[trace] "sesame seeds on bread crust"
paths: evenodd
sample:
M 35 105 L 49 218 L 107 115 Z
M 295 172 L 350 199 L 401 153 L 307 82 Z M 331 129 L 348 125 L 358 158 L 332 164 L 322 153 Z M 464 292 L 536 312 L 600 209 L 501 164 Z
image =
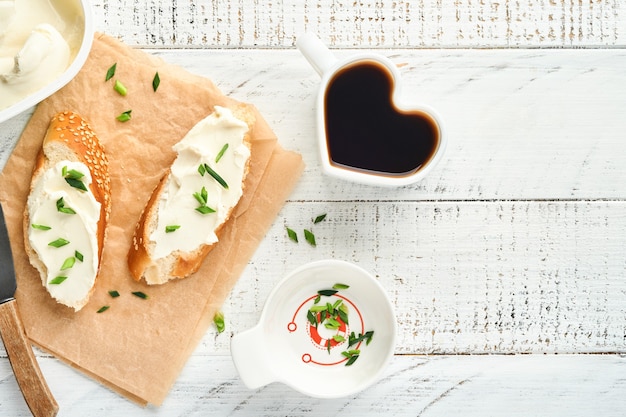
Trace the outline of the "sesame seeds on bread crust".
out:
M 81 115 L 71 111 L 64 111 L 54 116 L 51 120 L 36 160 L 32 175 L 30 193 L 34 192 L 34 186 L 44 175 L 46 171 L 61 161 L 80 162 L 88 168 L 92 179 L 89 189 L 95 199 L 100 205 L 100 213 L 96 231 L 97 253 L 97 263 L 96 280 L 99 272 L 111 207 L 111 195 L 109 171 L 109 164 L 105 151 L 96 134 L 89 124 Z M 24 245 L 30 262 L 38 272 L 45 286 L 48 269 L 32 246 L 29 237 L 29 231 L 32 226 L 28 204 L 24 213 L 23 229 L 24 233 Z M 83 298 L 75 302 L 71 302 L 57 298 L 56 301 L 73 308 L 78 311 L 87 303 L 96 285 L 92 285 Z

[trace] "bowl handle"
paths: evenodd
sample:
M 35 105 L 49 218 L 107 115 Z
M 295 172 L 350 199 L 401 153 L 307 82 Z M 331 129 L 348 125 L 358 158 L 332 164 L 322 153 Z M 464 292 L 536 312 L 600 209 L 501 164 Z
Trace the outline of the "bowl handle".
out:
M 264 332 L 260 324 L 253 328 L 233 336 L 231 340 L 231 353 L 233 361 L 241 379 L 249 389 L 255 389 L 266 385 L 277 380 L 276 376 L 271 366 L 271 362 L 267 355 L 268 348 L 265 343 Z

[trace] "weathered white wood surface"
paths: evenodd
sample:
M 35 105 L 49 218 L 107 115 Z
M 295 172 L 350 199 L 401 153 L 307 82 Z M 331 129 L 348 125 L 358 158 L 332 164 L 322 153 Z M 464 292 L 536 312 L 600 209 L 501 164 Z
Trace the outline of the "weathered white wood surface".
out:
M 51 358 L 40 358 L 40 364 L 53 393 L 60 402 L 59 416 L 172 416 L 191 417 L 258 416 L 293 417 L 314 415 L 334 417 L 345 416 L 391 415 L 401 417 L 469 416 L 546 417 L 562 416 L 577 417 L 599 416 L 622 417 L 626 406 L 625 357 L 614 355 L 590 356 L 554 356 L 532 355 L 500 356 L 440 356 L 436 357 L 396 356 L 377 385 L 348 398 L 325 400 L 310 398 L 275 383 L 255 391 L 245 389 L 231 361 L 227 356 L 208 356 L 196 355 L 191 358 L 162 406 L 141 408 L 104 389 L 95 382 Z M 11 387 L 12 374 L 8 363 L 0 362 L 0 413 L 14 417 L 30 416 L 22 398 Z
M 296 38 L 304 29 L 316 32 L 328 43 L 334 46 L 361 47 L 523 47 L 531 46 L 552 47 L 587 47 L 623 45 L 626 40 L 626 4 L 620 0 L 595 1 L 591 0 L 457 0 L 453 1 L 433 0 L 278 0 L 274 1 L 254 0 L 189 0 L 173 2 L 169 0 L 94 0 L 94 5 L 102 26 L 112 33 L 120 33 L 129 43 L 141 46 L 186 47 L 292 47 Z
M 626 405 L 626 188 L 626 4 L 621 1 L 596 2 L 550 1 L 356 1 L 184 1 L 96 0 L 97 28 L 214 80 L 226 94 L 257 105 L 285 147 L 301 152 L 308 166 L 298 186 L 224 305 L 228 330 L 219 336 L 212 328 L 203 339 L 162 407 L 140 408 L 39 351 L 40 364 L 64 416 L 157 415 L 361 415 L 376 414 L 438 416 L 554 416 L 623 415 Z M 307 398 L 279 384 L 249 392 L 240 381 L 229 357 L 229 336 L 254 325 L 272 285 L 293 268 L 311 260 L 331 257 L 352 261 L 375 273 L 390 295 L 397 313 L 399 332 L 395 358 L 382 381 L 354 398 L 326 401 Z M 342 56 L 354 52 L 350 48 L 378 48 L 402 68 L 404 94 L 437 108 L 445 119 L 450 145 L 439 167 L 421 183 L 399 189 L 380 189 L 332 180 L 319 174 L 314 134 L 313 110 L 319 78 L 293 47 L 295 36 L 305 29 L 315 31 Z M 4 351 L 0 347 L 0 415 L 29 416 Z M 0 167 L 4 164 L 28 116 L 28 112 L 0 125 Z M 285 226 L 301 231 L 319 213 L 329 214 L 325 222 L 314 226 L 318 247 L 288 241 Z

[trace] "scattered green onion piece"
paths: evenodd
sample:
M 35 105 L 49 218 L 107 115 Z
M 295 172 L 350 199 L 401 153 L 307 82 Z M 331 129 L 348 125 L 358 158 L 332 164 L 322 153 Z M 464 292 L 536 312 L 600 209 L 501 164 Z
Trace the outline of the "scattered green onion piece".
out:
M 62 167 L 62 173 L 63 177 L 68 178 L 76 179 L 80 179 L 85 176 L 84 175 L 83 173 L 74 169 L 68 170 L 67 166 Z
M 48 282 L 49 285 L 58 285 L 65 281 L 68 278 L 65 276 L 58 276 Z
M 70 186 L 79 190 L 84 191 L 88 191 L 88 190 L 83 182 L 77 179 L 73 178 L 66 177 L 65 180 Z
M 65 260 L 60 269 L 63 271 L 71 268 L 74 266 L 76 259 L 75 257 L 70 257 L 66 259 Z
M 332 336 L 333 340 L 339 343 L 344 342 L 346 338 L 341 335 L 337 334 Z
M 313 223 L 315 224 L 319 223 L 325 219 L 327 215 L 325 214 L 321 214 L 314 219 Z
M 337 293 L 339 291 L 331 289 L 327 289 L 325 290 L 319 290 L 318 293 L 319 295 L 328 297 L 333 295 Z
M 353 355 L 352 354 L 346 363 L 345 366 L 351 366 L 359 357 L 359 355 L 357 354 Z
M 127 90 L 125 86 L 118 80 L 116 80 L 114 86 L 114 90 L 120 94 L 120 95 L 125 96 L 127 95 Z
M 74 255 L 77 260 L 81 262 L 83 262 L 84 258 L 83 254 L 78 251 L 77 252 L 76 250 Z
M 228 149 L 229 145 L 228 143 L 225 143 L 217 155 L 215 159 L 215 163 L 218 163 L 223 156 L 226 150 Z
M 60 198 L 60 199 L 56 201 L 56 206 L 58 211 L 67 214 L 76 214 L 76 212 L 72 209 L 68 207 L 65 207 L 65 203 L 63 197 Z
M 119 292 L 115 290 L 112 290 L 108 291 L 108 293 L 112 298 L 116 298 L 120 296 Z
M 349 324 L 348 313 L 348 308 L 345 304 L 341 304 L 337 310 L 338 314 L 340 318 L 345 324 Z
M 204 175 L 206 172 L 205 166 L 204 164 L 200 164 L 198 168 L 198 171 L 201 176 L 205 176 Z
M 222 312 L 218 312 L 213 316 L 213 321 L 217 328 L 218 333 L 220 333 L 224 332 L 225 328 L 224 316 Z
M 204 167 L 207 173 L 217 181 L 223 188 L 228 189 L 228 185 L 224 179 L 207 164 L 204 164 Z
M 159 74 L 160 73 L 156 72 L 153 78 L 152 83 L 153 91 L 156 92 L 160 84 L 160 79 Z
M 97 313 L 101 313 L 109 309 L 111 307 L 107 305 L 105 305 L 101 307 L 97 312 Z
M 149 296 L 140 291 L 135 291 L 137 292 L 132 292 L 132 294 L 138 297 L 143 299 L 147 299 L 148 297 Z
M 319 302 L 321 298 L 322 297 L 318 294 L 315 299 L 314 302 L 314 304 L 320 303 Z
M 70 242 L 62 238 L 59 238 L 49 243 L 48 246 L 52 246 L 56 248 L 59 248 L 66 245 L 70 243 Z
M 114 63 L 108 70 L 106 74 L 105 81 L 105 82 L 109 80 L 115 75 L 116 69 L 116 63 Z
M 312 246 L 316 246 L 316 242 L 314 234 L 309 230 L 305 229 L 304 228 L 304 232 L 305 240 Z
M 310 310 L 308 310 L 307 313 L 307 318 L 309 322 L 310 322 L 312 326 L 317 327 L 318 323 L 317 320 L 317 316 Z
M 327 306 L 315 305 L 308 310 L 314 313 L 316 313 L 327 310 Z
M 298 238 L 297 233 L 293 230 L 290 228 L 288 227 L 286 228 L 289 239 L 297 243 L 298 243 Z
M 167 233 L 171 233 L 177 230 L 182 226 L 179 225 L 169 225 L 165 227 L 165 232 Z
M 344 289 L 348 289 L 349 287 L 350 286 L 345 284 L 339 283 L 335 283 L 332 288 L 338 290 Z
M 49 226 L 38 224 L 31 224 L 31 226 L 32 228 L 44 231 L 50 230 L 52 228 Z
M 214 213 L 217 211 L 205 205 L 204 206 L 200 206 L 195 209 L 195 210 L 204 215 L 207 214 Z
M 132 110 L 127 110 L 116 117 L 117 120 L 121 122 L 126 122 L 130 120 L 131 118 L 131 114 Z

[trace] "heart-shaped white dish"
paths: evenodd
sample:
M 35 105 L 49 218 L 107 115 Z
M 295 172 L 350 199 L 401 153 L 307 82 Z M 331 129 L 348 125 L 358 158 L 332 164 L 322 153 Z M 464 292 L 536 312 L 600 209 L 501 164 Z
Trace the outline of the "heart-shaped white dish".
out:
M 298 38 L 297 47 L 322 77 L 316 105 L 317 135 L 321 166 L 324 172 L 335 177 L 361 183 L 383 186 L 403 186 L 416 182 L 428 174 L 440 160 L 446 147 L 446 139 L 440 114 L 427 105 L 404 102 L 401 95 L 401 77 L 397 68 L 387 57 L 373 53 L 360 53 L 339 61 L 315 35 L 306 34 Z

